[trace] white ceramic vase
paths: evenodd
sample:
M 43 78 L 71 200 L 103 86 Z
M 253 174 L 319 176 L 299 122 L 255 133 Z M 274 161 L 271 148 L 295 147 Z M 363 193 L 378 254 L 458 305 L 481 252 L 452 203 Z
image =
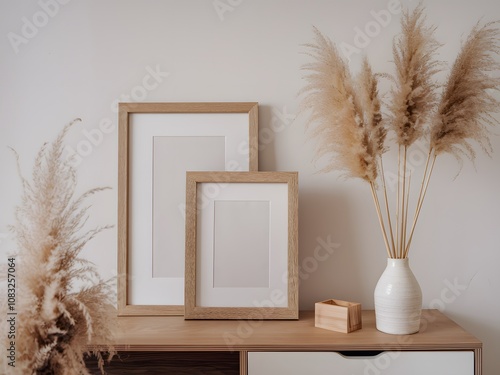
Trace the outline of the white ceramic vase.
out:
M 404 259 L 395 259 L 389 258 L 387 262 L 387 266 L 380 278 L 375 289 L 374 295 L 376 322 L 376 328 L 380 331 L 391 334 L 410 334 L 418 332 L 420 324 L 420 320 L 422 303 L 422 295 L 420 287 L 414 275 L 409 266 L 408 258 Z

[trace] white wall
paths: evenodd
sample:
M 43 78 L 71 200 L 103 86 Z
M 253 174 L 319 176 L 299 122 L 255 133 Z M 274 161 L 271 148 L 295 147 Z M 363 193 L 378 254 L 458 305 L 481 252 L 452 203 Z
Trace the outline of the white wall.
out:
M 361 302 L 364 308 L 373 308 L 372 290 L 385 266 L 385 252 L 368 187 L 361 181 L 342 181 L 334 174 L 317 174 L 318 165 L 312 163 L 315 142 L 307 142 L 304 131 L 305 117 L 290 118 L 298 112 L 298 92 L 302 86 L 300 66 L 307 61 L 302 44 L 312 41 L 312 25 L 338 42 L 355 45 L 356 28 L 372 27 L 373 37 L 362 51 L 368 55 L 376 70 L 391 72 L 391 40 L 399 28 L 399 13 L 377 31 L 371 12 L 388 8 L 388 1 L 220 0 L 232 8 L 219 16 L 212 1 L 132 0 L 66 0 L 44 20 L 39 2 L 0 0 L 0 233 L 6 233 L 20 196 L 14 158 L 6 146 L 14 147 L 21 155 L 23 170 L 29 174 L 35 153 L 44 140 L 52 140 L 64 125 L 77 116 L 84 120 L 71 131 L 67 144 L 83 151 L 84 131 L 98 128 L 100 122 L 110 119 L 116 127 L 117 119 L 112 104 L 124 94 L 137 93 L 149 69 L 162 71 L 157 87 L 147 93 L 146 101 L 258 101 L 260 105 L 260 131 L 269 137 L 261 141 L 260 170 L 300 171 L 300 259 L 303 269 L 300 297 L 301 309 L 313 309 L 313 302 L 332 297 Z M 495 152 L 492 159 L 480 154 L 475 168 L 467 163 L 457 180 L 453 179 L 459 168 L 454 160 L 446 157 L 438 160 L 411 253 L 412 267 L 422 287 L 425 306 L 444 308 L 445 312 L 484 342 L 485 375 L 495 375 L 500 367 L 500 357 L 494 354 L 500 345 L 500 277 L 497 269 L 500 262 L 500 136 L 494 136 L 492 142 Z M 116 129 L 95 145 L 78 167 L 80 191 L 97 186 L 111 186 L 115 190 L 103 193 L 93 201 L 91 222 L 96 225 L 116 224 L 117 150 L 117 133 Z M 500 19 L 500 3 L 492 0 L 460 1 L 427 1 L 428 19 L 439 26 L 438 37 L 444 44 L 441 50 L 443 60 L 452 61 L 466 32 L 482 17 L 486 20 Z M 111 230 L 94 239 L 84 255 L 97 263 L 103 276 L 116 274 L 116 230 Z M 28 37 L 16 52 L 8 37 L 10 31 L 22 37 L 24 18 L 43 24 L 38 30 L 23 30 Z M 312 261 L 319 240 L 340 244 L 332 256 L 322 262 Z M 3 253 L 12 248 L 10 239 L 3 236 L 0 245 Z M 352 66 L 358 66 L 361 54 L 352 54 Z M 405 0 L 404 4 L 414 6 L 417 1 Z M 449 283 L 464 287 L 451 289 Z

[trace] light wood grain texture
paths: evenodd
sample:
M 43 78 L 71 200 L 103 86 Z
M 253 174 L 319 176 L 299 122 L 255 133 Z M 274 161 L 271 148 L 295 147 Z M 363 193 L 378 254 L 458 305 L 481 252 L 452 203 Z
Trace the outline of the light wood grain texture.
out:
M 483 347 L 474 349 L 475 361 L 475 375 L 481 375 L 482 373 L 482 348 Z
M 437 310 L 423 310 L 420 331 L 412 335 L 389 335 L 376 330 L 374 311 L 362 311 L 363 329 L 347 334 L 316 328 L 314 311 L 301 311 L 299 321 L 283 320 L 264 321 L 230 320 L 186 320 L 178 316 L 168 316 L 122 317 L 118 318 L 118 331 L 116 335 L 115 346 L 118 351 L 167 352 L 219 352 L 240 353 L 240 371 L 243 371 L 246 353 L 250 351 L 334 351 L 352 354 L 362 351 L 368 355 L 383 351 L 445 351 L 454 350 L 473 351 L 475 355 L 475 375 L 481 375 L 482 342 Z
M 249 171 L 259 171 L 258 162 L 258 107 L 257 103 L 250 103 L 251 107 L 248 111 L 249 115 Z
M 409 350 L 473 350 L 482 348 L 482 343 L 476 338 L 437 310 L 423 310 L 420 332 L 412 335 L 389 335 L 376 330 L 374 311 L 362 311 L 363 328 L 347 335 L 342 333 L 321 329 L 314 326 L 314 311 L 301 311 L 299 320 L 282 320 L 260 321 L 234 320 L 187 320 L 179 316 L 169 316 L 119 317 L 115 345 L 118 351 L 252 351 L 310 351 Z
M 253 320 L 270 319 L 298 319 L 298 172 L 188 172 L 186 179 L 186 239 L 185 302 L 185 319 L 249 319 Z M 197 203 L 197 186 L 202 183 L 284 183 L 288 184 L 288 302 L 287 307 L 205 307 L 196 305 L 196 280 L 197 274 L 196 265 L 197 243 L 197 216 L 198 212 Z
M 148 305 L 131 305 L 128 300 L 128 286 L 131 281 L 128 275 L 129 249 L 128 229 L 130 224 L 129 211 L 129 160 L 131 156 L 129 150 L 129 116 L 133 113 L 248 113 L 249 117 L 249 171 L 256 171 L 258 167 L 258 103 L 252 102 L 237 102 L 233 103 L 119 103 L 118 166 L 118 259 L 117 263 L 118 273 L 118 316 L 152 315 L 184 315 L 184 306 Z
M 248 351 L 240 351 L 240 375 L 247 375 L 248 371 Z
M 362 328 L 361 311 L 361 304 L 345 301 L 331 299 L 325 301 L 319 302 L 315 304 L 315 326 L 321 328 L 339 332 L 348 333 Z
M 118 271 L 117 290 L 117 305 L 119 313 L 125 311 L 127 307 L 127 295 L 128 255 L 128 165 L 128 112 L 124 110 L 119 110 L 118 152 L 119 153 L 118 160 L 118 226 L 117 230 L 118 248 L 118 252 L 117 267 Z
M 119 107 L 128 113 L 249 113 L 254 110 L 258 103 L 254 102 L 143 102 L 139 103 L 119 103 Z

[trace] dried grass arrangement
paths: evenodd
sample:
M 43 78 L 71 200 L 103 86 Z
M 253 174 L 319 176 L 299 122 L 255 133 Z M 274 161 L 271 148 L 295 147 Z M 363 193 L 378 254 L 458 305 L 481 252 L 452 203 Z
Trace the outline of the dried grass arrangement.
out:
M 357 78 L 352 76 L 347 63 L 342 57 L 334 43 L 315 29 L 315 43 L 307 44 L 307 53 L 313 61 L 303 66 L 307 83 L 301 92 L 303 96 L 302 109 L 311 113 L 308 123 L 309 134 L 319 142 L 316 158 L 326 157 L 328 163 L 324 171 L 339 170 L 347 177 L 361 178 L 369 183 L 386 249 L 389 258 L 407 258 L 415 230 L 437 157 L 447 153 L 453 155 L 462 163 L 464 157 L 474 161 L 476 154 L 472 145 L 477 142 L 486 153 L 490 154 L 489 128 L 500 123 L 493 115 L 500 111 L 500 102 L 497 95 L 500 88 L 500 38 L 499 21 L 475 26 L 464 43 L 443 86 L 437 83 L 436 74 L 443 71 L 443 64 L 435 56 L 440 45 L 435 38 L 435 27 L 426 25 L 425 8 L 421 4 L 412 11 L 402 11 L 401 32 L 393 43 L 393 58 L 396 74 L 374 74 L 366 58 Z M 429 146 L 426 165 L 413 205 L 409 206 L 412 177 L 407 158 L 408 151 L 417 140 L 426 140 Z M 394 204 L 389 202 L 382 158 L 388 148 L 387 140 L 393 138 L 398 149 L 398 185 Z M 378 86 L 380 78 L 389 78 L 392 85 L 388 102 L 383 113 Z M 410 217 L 410 207 L 414 207 L 413 217 Z
M 96 355 L 102 374 L 105 361 L 100 351 L 109 353 L 108 360 L 114 355 L 112 341 L 116 312 L 114 307 L 115 293 L 111 283 L 101 280 L 94 264 L 79 256 L 83 248 L 99 233 L 109 227 L 101 227 L 87 231 L 83 229 L 88 217 L 86 199 L 104 188 L 96 188 L 88 191 L 79 197 L 75 197 L 76 171 L 63 157 L 63 140 L 72 123 L 66 126 L 52 144 L 45 144 L 39 151 L 35 160 L 31 182 L 24 178 L 20 172 L 18 155 L 18 168 L 22 183 L 22 202 L 16 211 L 16 223 L 12 228 L 18 244 L 17 263 L 17 285 L 18 301 L 16 305 L 17 313 L 16 366 L 13 373 L 26 374 L 52 374 L 56 375 L 89 374 L 83 361 L 86 355 Z M 101 344 L 91 346 L 90 342 Z

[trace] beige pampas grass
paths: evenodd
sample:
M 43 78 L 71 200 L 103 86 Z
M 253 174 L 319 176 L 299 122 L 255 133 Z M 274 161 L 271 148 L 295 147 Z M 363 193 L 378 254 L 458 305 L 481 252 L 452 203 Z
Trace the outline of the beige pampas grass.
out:
M 381 103 L 379 98 L 378 81 L 377 77 L 373 72 L 366 56 L 363 60 L 362 69 L 360 73 L 358 81 L 361 99 L 361 105 L 364 115 L 363 122 L 366 128 L 367 135 L 369 139 L 366 146 L 370 149 L 370 153 L 376 158 L 381 157 L 386 150 L 385 143 L 387 132 L 387 130 L 382 120 Z
M 462 164 L 463 155 L 474 162 L 476 154 L 472 144 L 475 140 L 488 155 L 492 151 L 488 136 L 491 135 L 488 126 L 498 125 L 499 121 L 492 114 L 500 112 L 500 100 L 494 97 L 493 93 L 500 91 L 500 63 L 498 59 L 500 55 L 500 35 L 499 22 L 491 22 L 481 26 L 477 24 L 471 31 L 453 65 L 430 126 L 430 147 L 413 222 L 404 254 L 408 255 L 415 228 L 427 190 L 437 156 L 446 153 L 453 155 Z
M 311 136 L 318 141 L 317 158 L 328 156 L 328 164 L 324 171 L 341 170 L 346 177 L 357 177 L 369 182 L 388 256 L 392 258 L 407 258 L 417 222 L 432 174 L 437 156 L 448 152 L 460 160 L 463 155 L 474 161 L 475 154 L 472 142 L 477 142 L 487 153 L 491 152 L 488 127 L 500 122 L 492 115 L 500 110 L 500 102 L 494 95 L 500 90 L 500 61 L 500 31 L 497 22 L 475 27 L 463 45 L 440 98 L 437 91 L 441 87 L 435 80 L 436 73 L 441 71 L 443 64 L 436 59 L 437 48 L 441 45 L 434 38 L 435 27 L 426 25 L 423 7 L 421 3 L 412 12 L 402 11 L 401 30 L 393 45 L 395 75 L 382 74 L 390 79 L 393 85 L 387 107 L 387 117 L 383 118 L 378 91 L 377 75 L 373 74 L 366 58 L 357 80 L 353 79 L 347 65 L 332 42 L 315 29 L 315 44 L 307 44 L 309 54 L 314 61 L 302 67 L 310 73 L 304 76 L 308 83 L 301 92 L 304 96 L 302 103 L 303 109 L 310 110 L 311 114 L 308 124 Z M 413 219 L 409 226 L 409 219 L 411 175 L 407 161 L 408 150 L 417 140 L 430 138 L 427 162 L 416 198 Z M 392 131 L 398 150 L 398 180 L 394 214 L 388 197 L 383 166 L 383 155 L 386 150 L 387 131 Z M 377 198 L 382 188 L 383 203 Z
M 81 251 L 92 238 L 108 227 L 101 227 L 81 233 L 88 218 L 86 202 L 87 198 L 104 189 L 98 188 L 90 190 L 79 197 L 75 197 L 76 177 L 75 169 L 63 158 L 63 140 L 71 124 L 64 128 L 55 141 L 42 147 L 35 160 L 31 182 L 21 176 L 22 184 L 22 202 L 16 211 L 16 224 L 13 228 L 19 248 L 17 269 L 19 274 L 18 285 L 19 300 L 17 307 L 18 312 L 17 357 L 16 368 L 20 374 L 52 374 L 56 375 L 87 374 L 83 355 L 96 354 L 102 371 L 104 361 L 97 346 L 88 346 L 92 343 L 104 344 L 104 349 L 113 352 L 111 344 L 115 313 L 114 308 L 114 292 L 110 284 L 101 280 L 93 264 L 79 257 Z
M 436 50 L 440 45 L 434 38 L 435 27 L 426 26 L 423 6 L 420 4 L 413 12 L 403 11 L 401 23 L 402 32 L 393 44 L 393 56 L 396 73 L 393 79 L 395 87 L 391 92 L 391 100 L 388 106 L 391 114 L 390 119 L 391 128 L 395 133 L 399 145 L 408 147 L 423 134 L 436 102 L 436 91 L 438 87 L 433 76 L 440 71 L 440 63 L 435 59 Z
M 305 76 L 308 83 L 302 91 L 305 97 L 302 103 L 302 110 L 310 110 L 312 114 L 310 120 L 312 137 L 317 138 L 319 145 L 316 154 L 317 158 L 328 157 L 328 165 L 322 170 L 326 172 L 336 169 L 341 170 L 346 177 L 360 178 L 370 183 L 382 231 L 387 249 L 389 246 L 380 206 L 376 192 L 376 181 L 379 173 L 378 160 L 385 151 L 384 143 L 387 132 L 382 124 L 377 78 L 373 73 L 366 58 L 361 73 L 357 79 L 352 78 L 346 62 L 340 55 L 338 50 L 332 42 L 321 34 L 318 30 L 314 29 L 316 36 L 316 44 L 306 44 L 309 50 L 308 54 L 314 58 L 315 62 L 306 65 L 302 68 L 310 73 Z
M 318 139 L 319 146 L 316 154 L 317 158 L 328 157 L 328 163 L 324 170 L 326 172 L 336 169 L 340 170 L 348 177 L 355 177 L 371 182 L 375 181 L 378 173 L 375 157 L 380 147 L 373 143 L 381 141 L 382 133 L 376 135 L 379 124 L 377 103 L 367 110 L 366 117 L 363 108 L 362 101 L 378 100 L 375 78 L 371 74 L 368 64 L 365 80 L 371 80 L 372 86 L 367 89 L 368 93 L 363 98 L 356 88 L 356 81 L 352 78 L 346 62 L 341 57 L 336 47 L 315 28 L 316 43 L 306 45 L 309 50 L 309 54 L 315 61 L 302 67 L 310 73 L 304 77 L 309 81 L 302 91 L 306 95 L 302 105 L 303 109 L 308 109 L 312 111 L 311 120 L 311 136 Z
M 476 157 L 472 142 L 476 141 L 488 153 L 492 150 L 488 139 L 489 133 L 488 125 L 497 125 L 500 121 L 491 115 L 500 111 L 500 101 L 494 95 L 500 86 L 500 78 L 497 74 L 500 70 L 500 64 L 498 57 L 500 53 L 499 22 L 491 22 L 483 26 L 477 25 L 473 29 L 467 39 L 451 70 L 442 95 L 436 115 L 433 120 L 431 131 L 431 147 L 437 155 L 444 153 L 449 153 L 460 159 L 465 156 L 472 160 Z
M 436 93 L 437 85 L 434 80 L 434 75 L 439 72 L 440 63 L 434 58 L 439 44 L 434 37 L 435 27 L 426 26 L 423 5 L 419 4 L 413 12 L 403 11 L 401 22 L 401 33 L 393 45 L 393 55 L 396 72 L 394 79 L 395 87 L 391 92 L 391 101 L 389 105 L 391 127 L 396 135 L 396 141 L 399 146 L 398 151 L 398 190 L 396 202 L 396 238 L 392 251 L 396 258 L 404 257 L 406 242 L 408 215 L 408 207 L 410 191 L 409 175 L 407 171 L 407 152 L 409 147 L 422 136 L 436 102 Z

